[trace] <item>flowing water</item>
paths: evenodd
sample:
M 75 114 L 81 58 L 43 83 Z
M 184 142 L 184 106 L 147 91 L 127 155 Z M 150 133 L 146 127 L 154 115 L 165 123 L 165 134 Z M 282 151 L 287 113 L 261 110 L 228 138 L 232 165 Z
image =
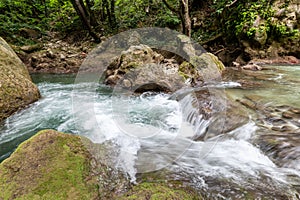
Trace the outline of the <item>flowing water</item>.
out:
M 278 165 L 253 142 L 260 129 L 253 118 L 255 116 L 250 116 L 248 121 L 242 125 L 228 132 L 217 135 L 204 140 L 193 140 L 209 131 L 213 119 L 206 117 L 198 112 L 197 101 L 193 91 L 185 90 L 174 98 L 171 94 L 167 94 L 146 92 L 139 96 L 114 94 L 112 90 L 104 85 L 92 83 L 74 83 L 75 77 L 71 75 L 34 75 L 33 79 L 37 84 L 43 97 L 36 103 L 6 119 L 0 127 L 0 161 L 9 156 L 18 144 L 43 129 L 53 129 L 64 132 L 86 136 L 96 143 L 102 143 L 108 141 L 115 144 L 117 156 L 115 166 L 127 173 L 132 182 L 135 182 L 138 174 L 167 169 L 170 178 L 174 179 L 183 180 L 201 191 L 207 191 L 209 197 L 217 199 L 231 199 L 245 198 L 253 196 L 259 198 L 266 197 L 281 199 L 289 198 L 294 199 L 299 198 L 300 173 L 296 168 L 300 163 L 295 163 L 289 167 L 283 167 Z M 265 85 L 257 89 L 241 89 L 239 79 L 234 76 L 235 82 L 226 82 L 218 84 L 216 88 L 229 88 L 225 90 L 235 98 L 241 98 L 248 93 L 264 96 L 264 103 L 288 104 L 299 106 L 300 92 L 299 88 L 300 84 L 297 78 L 300 74 L 300 67 L 288 66 L 284 67 L 274 67 L 269 70 L 260 72 L 266 77 L 260 80 L 258 75 L 254 81 Z M 96 91 L 88 89 L 96 87 Z

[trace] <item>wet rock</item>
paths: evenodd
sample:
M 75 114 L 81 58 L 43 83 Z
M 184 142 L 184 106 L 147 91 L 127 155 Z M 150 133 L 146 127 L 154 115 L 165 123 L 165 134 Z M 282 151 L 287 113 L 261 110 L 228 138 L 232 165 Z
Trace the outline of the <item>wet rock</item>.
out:
M 292 119 L 293 117 L 293 113 L 289 112 L 285 111 L 287 112 L 283 112 L 282 115 L 282 117 L 289 119 Z
M 275 126 L 270 129 L 272 130 L 281 132 L 290 131 L 291 131 L 295 129 L 294 127 L 286 125 L 283 126 L 279 127 L 277 127 Z
M 132 88 L 132 91 L 144 91 L 151 90 L 169 92 L 175 91 L 188 84 L 198 84 L 205 79 L 209 80 L 220 77 L 220 72 L 224 69 L 224 65 L 213 55 L 209 53 L 204 53 L 200 55 L 194 55 L 195 51 L 191 45 L 184 48 L 186 52 L 191 58 L 190 63 L 177 58 L 176 56 L 170 58 L 166 58 L 161 54 L 156 52 L 146 45 L 138 45 L 136 46 L 132 46 L 127 50 L 122 52 L 121 55 L 111 62 L 105 73 L 106 78 L 105 83 L 115 87 L 115 85 L 122 86 L 122 81 L 118 77 L 130 80 Z M 168 54 L 164 53 L 164 55 L 171 55 L 173 54 Z
M 163 56 L 153 51 L 152 49 L 145 45 L 140 45 L 138 46 L 131 46 L 128 50 L 123 52 L 120 56 L 111 63 L 106 72 L 106 77 L 105 83 L 111 85 L 116 85 L 123 86 L 127 88 L 130 84 L 132 91 L 145 91 L 149 90 L 162 91 L 174 91 L 182 86 L 184 82 L 182 77 L 177 74 L 179 67 L 175 59 L 164 59 Z M 121 81 L 119 80 L 124 76 L 125 80 Z
M 7 198 L 31 199 L 33 196 L 37 199 L 112 199 L 129 188 L 130 183 L 123 173 L 112 167 L 113 161 L 109 160 L 114 156 L 105 145 L 98 145 L 94 144 L 86 138 L 74 135 L 62 133 L 52 130 L 45 130 L 38 133 L 27 141 L 23 142 L 11 156 L 0 164 L 0 199 Z
M 290 108 L 289 111 L 296 114 L 300 114 L 300 109 L 298 108 Z
M 299 129 L 289 130 L 281 130 L 285 128 L 280 129 L 280 134 L 276 131 L 269 131 L 263 130 L 259 132 L 256 143 L 259 145 L 263 152 L 265 152 L 278 166 L 282 167 L 286 167 L 293 168 L 299 170 L 300 154 L 299 148 L 300 144 L 299 142 L 300 134 Z
M 266 120 L 267 121 L 273 124 L 280 125 L 282 125 L 286 123 L 287 122 L 279 117 L 274 116 L 276 117 L 265 118 Z
M 248 99 L 238 99 L 237 101 L 241 103 L 242 105 L 246 106 L 246 107 L 251 109 L 254 110 L 256 109 L 256 103 Z
M 39 99 L 40 95 L 38 89 L 32 82 L 28 72 L 25 66 L 6 42 L 0 37 L 0 121 L 9 116 L 16 111 Z
M 256 64 L 247 64 L 247 65 L 240 67 L 245 70 L 250 70 L 255 71 L 262 70 L 262 67 Z
M 300 60 L 293 56 L 287 56 L 283 57 L 284 61 L 285 59 L 287 63 L 290 64 L 299 64 L 300 62 Z

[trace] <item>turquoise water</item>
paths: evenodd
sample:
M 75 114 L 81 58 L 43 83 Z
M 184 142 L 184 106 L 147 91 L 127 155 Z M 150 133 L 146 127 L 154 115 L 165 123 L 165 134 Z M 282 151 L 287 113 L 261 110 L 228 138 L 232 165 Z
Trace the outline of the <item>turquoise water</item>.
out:
M 42 96 L 40 100 L 5 120 L 0 128 L 0 161 L 9 156 L 18 144 L 35 134 L 38 130 L 49 129 L 86 136 L 95 143 L 112 142 L 116 147 L 116 167 L 126 172 L 131 180 L 136 182 L 136 174 L 154 171 L 166 168 L 174 174 L 177 179 L 187 179 L 196 188 L 215 191 L 217 196 L 234 197 L 241 195 L 239 190 L 249 189 L 257 192 L 258 198 L 267 195 L 274 197 L 277 192 L 293 195 L 295 191 L 291 177 L 298 182 L 300 178 L 300 173 L 292 168 L 282 168 L 273 163 L 269 157 L 263 154 L 257 146 L 251 143 L 252 139 L 256 135 L 257 127 L 252 120 L 229 133 L 230 137 L 215 137 L 205 141 L 192 141 L 193 136 L 201 134 L 210 126 L 211 121 L 194 114 L 198 112 L 194 105 L 195 97 L 189 92 L 178 101 L 174 100 L 170 94 L 153 93 L 148 92 L 138 96 L 129 96 L 115 95 L 111 89 L 104 85 L 93 83 L 74 83 L 75 75 L 32 75 L 33 79 L 40 89 Z M 259 72 L 250 80 L 261 83 L 263 87 L 247 89 L 236 88 L 225 90 L 238 99 L 246 94 L 261 95 L 262 101 L 269 103 L 299 105 L 299 67 L 276 67 Z M 96 88 L 95 92 L 89 88 Z
M 287 105 L 291 106 L 300 107 L 300 66 L 295 65 L 291 66 L 265 66 L 263 71 L 245 71 L 245 73 L 240 75 L 240 76 L 236 81 L 242 79 L 261 84 L 247 90 L 242 89 L 238 89 L 228 90 L 231 95 L 236 98 L 240 98 L 247 94 L 256 95 L 257 99 L 263 103 L 270 103 L 276 105 Z

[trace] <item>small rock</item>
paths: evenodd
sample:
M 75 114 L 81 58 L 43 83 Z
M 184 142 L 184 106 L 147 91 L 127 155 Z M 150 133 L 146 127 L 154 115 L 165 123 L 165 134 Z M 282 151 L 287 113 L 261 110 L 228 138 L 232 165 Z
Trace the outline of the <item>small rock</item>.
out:
M 123 81 L 123 85 L 127 88 L 131 87 L 132 84 L 131 84 L 130 80 L 126 79 L 124 80 Z
M 286 63 L 293 64 L 299 64 L 300 62 L 296 57 L 292 56 L 285 56 L 284 59 L 288 62 Z
M 272 130 L 282 132 L 294 130 L 294 128 L 293 127 L 288 125 L 285 125 L 281 127 L 276 126 L 278 127 L 275 126 L 271 128 Z
M 108 69 L 106 72 L 106 75 L 107 77 L 112 75 L 114 73 L 113 70 Z
M 20 47 L 21 50 L 27 53 L 30 53 L 38 50 L 43 47 L 42 46 L 41 44 L 36 44 L 34 45 L 29 45 Z
M 67 60 L 67 64 L 71 66 L 74 66 L 78 63 L 76 61 L 72 60 Z
M 67 56 L 67 58 L 71 58 L 76 57 L 79 55 L 77 54 L 72 54 Z M 69 51 L 68 51 L 68 54 L 73 53 Z
M 106 84 L 111 85 L 115 85 L 117 81 L 121 78 L 119 75 L 112 75 L 108 77 L 105 81 Z
M 262 67 L 256 64 L 248 64 L 242 67 L 242 69 L 246 70 L 250 70 L 255 71 L 262 70 Z
M 60 54 L 60 58 L 63 62 L 66 58 L 67 57 L 63 54 Z
M 234 61 L 233 63 L 232 61 L 232 65 L 235 67 L 240 67 L 240 63 Z
M 88 51 L 88 48 L 86 47 L 81 47 L 81 51 L 85 53 L 89 52 Z
M 282 131 L 290 131 L 294 130 L 294 127 L 293 127 L 289 125 L 284 125 L 283 127 L 282 125 L 282 129 L 281 127 Z
M 237 100 L 239 102 L 243 105 L 251 109 L 255 109 L 256 108 L 256 104 L 252 101 L 247 99 L 241 99 Z
M 67 51 L 67 48 L 66 47 L 62 47 L 61 50 L 63 51 Z
M 48 58 L 54 59 L 56 57 L 54 53 L 50 50 L 47 50 L 46 55 Z
M 293 118 L 293 114 L 290 112 L 287 111 L 282 113 L 282 117 L 289 119 L 292 119 Z
M 275 126 L 271 128 L 271 130 L 278 131 L 280 131 L 281 133 L 282 129 L 281 127 L 277 127 Z
M 290 108 L 289 111 L 296 114 L 300 114 L 300 109 L 298 108 Z
M 31 62 L 37 62 L 38 60 L 39 59 L 35 56 L 32 56 L 31 58 Z

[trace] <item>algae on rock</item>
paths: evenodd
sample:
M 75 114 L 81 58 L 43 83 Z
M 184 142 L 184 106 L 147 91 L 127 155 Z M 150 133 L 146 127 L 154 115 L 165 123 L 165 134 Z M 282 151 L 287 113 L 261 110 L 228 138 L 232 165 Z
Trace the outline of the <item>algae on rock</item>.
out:
M 0 164 L 0 199 L 23 199 L 51 199 L 55 200 L 60 199 L 143 199 L 147 198 L 152 199 L 202 199 L 196 192 L 180 183 L 170 181 L 167 183 L 159 181 L 157 182 L 144 182 L 134 186 L 130 186 L 129 180 L 121 172 L 116 169 L 111 167 L 109 163 L 114 156 L 110 149 L 103 144 L 94 144 L 86 138 L 75 135 L 62 133 L 52 130 L 43 130 L 28 140 L 22 143 L 12 155 Z
M 40 132 L 27 141 L 23 142 L 11 156 L 0 164 L 0 199 L 87 199 L 96 199 L 98 196 L 97 182 L 94 177 L 90 177 L 90 154 L 82 143 L 81 138 L 78 136 L 60 133 L 53 130 L 45 130 Z

